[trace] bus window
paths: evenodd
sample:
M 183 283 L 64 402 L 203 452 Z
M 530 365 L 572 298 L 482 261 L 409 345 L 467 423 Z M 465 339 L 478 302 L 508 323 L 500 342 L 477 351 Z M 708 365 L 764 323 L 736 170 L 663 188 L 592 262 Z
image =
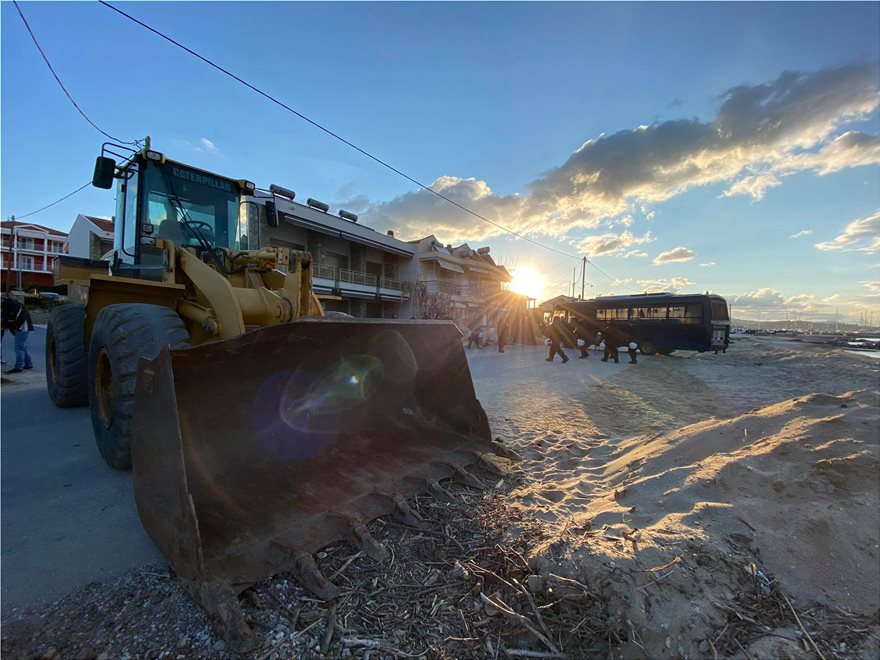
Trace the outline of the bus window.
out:
M 718 300 L 712 300 L 711 303 L 712 320 L 729 320 L 728 309 L 725 301 Z
M 641 306 L 632 308 L 631 321 L 638 323 L 661 323 L 666 321 L 666 306 Z
M 691 304 L 675 305 L 669 306 L 669 321 L 673 323 L 696 324 L 700 324 L 703 322 L 702 317 L 702 309 L 701 305 L 697 303 Z
M 601 321 L 626 321 L 628 317 L 628 308 L 622 307 L 624 308 L 613 308 L 597 309 L 597 319 Z

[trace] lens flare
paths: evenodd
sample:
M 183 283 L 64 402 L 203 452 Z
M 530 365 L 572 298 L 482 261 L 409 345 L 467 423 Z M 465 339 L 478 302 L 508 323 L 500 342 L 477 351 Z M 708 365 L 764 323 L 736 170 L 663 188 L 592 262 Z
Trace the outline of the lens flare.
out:
M 382 361 L 372 355 L 361 354 L 346 357 L 333 364 L 320 375 L 313 382 L 305 391 L 301 388 L 300 379 L 290 379 L 279 403 L 279 416 L 289 426 L 297 430 L 312 431 L 321 426 L 320 417 L 334 417 L 366 402 L 374 389 L 381 382 L 385 370 Z

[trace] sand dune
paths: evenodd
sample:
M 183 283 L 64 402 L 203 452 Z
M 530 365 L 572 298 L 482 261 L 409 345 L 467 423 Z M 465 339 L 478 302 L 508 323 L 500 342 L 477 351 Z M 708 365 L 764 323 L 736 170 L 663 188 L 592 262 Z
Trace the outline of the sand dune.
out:
M 649 359 L 588 393 L 581 407 L 562 400 L 544 410 L 550 428 L 546 433 L 521 436 L 516 447 L 523 455 L 524 482 L 513 494 L 511 506 L 526 520 L 542 521 L 543 535 L 528 548 L 529 563 L 543 573 L 565 575 L 591 587 L 605 604 L 608 620 L 619 622 L 625 640 L 616 648 L 622 657 L 711 656 L 706 643 L 728 621 L 730 603 L 771 588 L 787 595 L 798 607 L 824 606 L 872 616 L 880 610 L 880 401 L 877 365 L 822 349 L 756 343 L 751 351 L 725 356 L 689 356 L 685 369 Z M 797 644 L 783 650 L 758 638 L 751 651 L 759 657 L 782 657 L 804 651 Z M 796 631 L 773 639 L 784 646 L 801 634 Z M 511 527 L 511 543 L 517 543 L 522 529 Z M 505 420 L 515 427 L 517 416 Z

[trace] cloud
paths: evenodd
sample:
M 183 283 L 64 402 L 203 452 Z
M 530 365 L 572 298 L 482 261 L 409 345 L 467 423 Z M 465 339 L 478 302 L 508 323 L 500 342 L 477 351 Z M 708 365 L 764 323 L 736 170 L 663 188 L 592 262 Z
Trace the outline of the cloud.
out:
M 476 240 L 503 233 L 499 228 L 476 218 L 454 207 L 441 198 L 427 191 L 421 189 L 395 197 L 389 201 L 372 204 L 368 210 L 367 222 L 382 229 L 394 229 L 398 235 L 406 239 L 420 238 L 433 233 L 444 242 Z M 494 195 L 486 182 L 472 178 L 465 179 L 451 176 L 440 176 L 429 187 L 433 190 L 495 222 L 522 233 L 532 232 L 521 220 L 526 199 L 518 195 L 502 196 Z
M 661 253 L 653 260 L 655 264 L 660 265 L 669 263 L 686 262 L 695 258 L 696 253 L 686 247 L 680 246 L 669 251 Z
M 731 303 L 740 308 L 758 309 L 763 308 L 777 308 L 783 306 L 785 302 L 784 296 L 777 290 L 770 288 L 761 288 L 755 291 L 751 291 L 741 295 L 733 296 L 730 300 Z
M 809 294 L 798 294 L 787 298 L 783 303 L 788 306 L 801 306 L 810 305 L 814 300 L 814 296 Z
M 848 168 L 880 162 L 880 138 L 844 128 L 847 123 L 867 119 L 878 107 L 877 80 L 880 69 L 877 62 L 862 61 L 844 66 L 811 72 L 785 72 L 769 82 L 738 85 L 722 93 L 716 116 L 707 122 L 698 118 L 671 120 L 595 136 L 582 143 L 565 161 L 524 186 L 522 195 L 495 195 L 487 182 L 474 178 L 439 176 L 430 187 L 497 223 L 523 234 L 563 237 L 574 228 L 595 228 L 606 221 L 679 195 L 692 188 L 714 184 L 728 184 L 724 196 L 747 195 L 756 200 L 781 183 L 783 176 L 802 170 L 822 175 Z M 454 208 L 427 191 L 414 191 L 370 206 L 367 221 L 398 230 L 400 236 L 415 238 L 434 232 L 444 241 L 479 239 L 503 233 L 501 229 Z
M 786 297 L 780 292 L 772 288 L 761 288 L 755 291 L 751 291 L 741 295 L 732 296 L 728 298 L 732 305 L 742 310 L 765 312 L 775 312 L 779 313 L 808 311 L 812 312 L 819 308 L 827 307 L 832 301 L 839 299 L 839 294 L 832 295 L 832 300 L 817 301 L 814 294 L 800 293 Z
M 645 252 L 637 249 L 623 253 L 620 255 L 624 258 L 637 257 L 639 258 L 648 256 L 649 255 Z
M 855 251 L 873 254 L 880 250 L 880 209 L 866 217 L 852 221 L 845 227 L 842 233 L 830 241 L 816 243 L 815 247 L 820 250 L 827 251 L 839 250 L 848 252 Z
M 767 190 L 781 185 L 781 181 L 772 173 L 766 172 L 764 173 L 745 176 L 737 181 L 722 193 L 721 197 L 731 197 L 739 195 L 749 196 L 754 201 L 760 201 L 765 195 Z
M 649 231 L 640 237 L 627 230 L 620 234 L 608 233 L 600 235 L 589 236 L 575 244 L 577 250 L 590 256 L 599 256 L 613 254 L 622 252 L 629 246 L 649 243 L 654 240 Z
M 199 146 L 195 147 L 197 151 L 201 151 L 212 154 L 218 154 L 219 150 L 214 143 L 210 140 L 203 137 L 199 139 Z
M 704 263 L 700 263 L 699 266 L 705 268 L 712 267 L 716 265 L 716 262 L 706 262 Z
M 864 281 L 860 283 L 860 284 L 869 289 L 871 296 L 880 296 L 880 281 Z
M 645 291 L 660 292 L 658 291 L 677 292 L 683 287 L 693 285 L 694 281 L 686 277 L 674 277 L 672 278 L 664 278 L 637 280 L 637 282 L 642 288 Z
M 791 239 L 796 239 L 805 236 L 810 235 L 814 232 L 813 231 L 812 229 L 803 229 L 792 235 L 788 237 Z

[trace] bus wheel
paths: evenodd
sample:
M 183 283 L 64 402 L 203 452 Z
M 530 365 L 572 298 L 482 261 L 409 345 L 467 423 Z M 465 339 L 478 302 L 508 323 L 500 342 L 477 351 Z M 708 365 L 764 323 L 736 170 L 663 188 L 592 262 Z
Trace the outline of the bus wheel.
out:
M 640 343 L 640 347 L 641 353 L 648 356 L 653 355 L 657 352 L 657 348 L 655 344 L 652 340 L 648 339 L 642 339 Z
M 659 355 L 667 356 L 674 352 L 674 349 L 657 349 L 657 353 L 661 354 Z

